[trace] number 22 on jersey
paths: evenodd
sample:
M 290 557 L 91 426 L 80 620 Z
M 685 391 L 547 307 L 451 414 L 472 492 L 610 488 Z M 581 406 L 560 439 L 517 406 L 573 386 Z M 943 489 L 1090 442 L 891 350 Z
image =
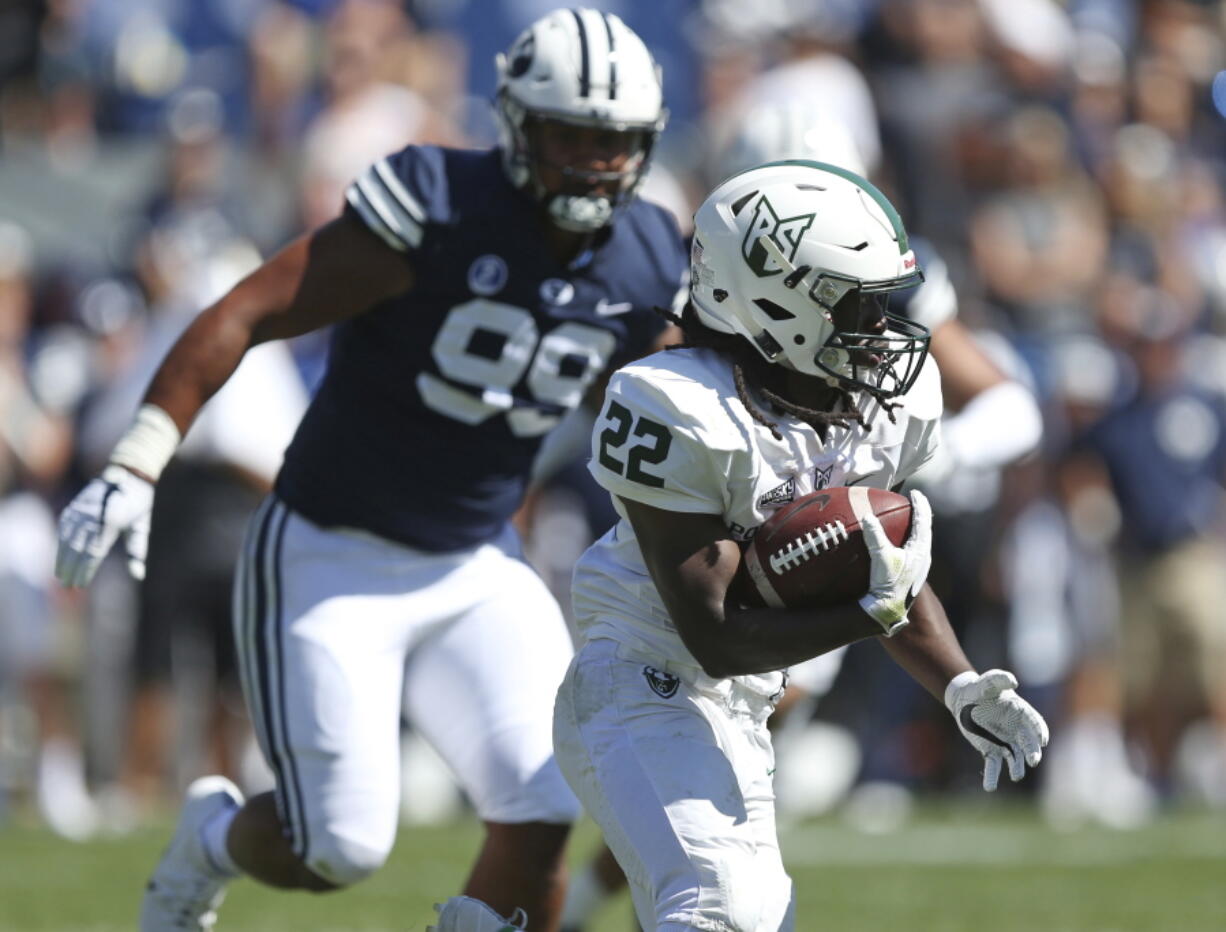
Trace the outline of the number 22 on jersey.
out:
M 655 488 L 662 488 L 665 482 L 660 476 L 653 474 L 643 467 L 662 463 L 667 457 L 673 439 L 667 427 L 644 416 L 634 417 L 631 411 L 615 400 L 609 400 L 603 417 L 611 425 L 600 433 L 599 461 L 602 466 L 632 481 Z M 636 441 L 623 451 L 632 434 Z

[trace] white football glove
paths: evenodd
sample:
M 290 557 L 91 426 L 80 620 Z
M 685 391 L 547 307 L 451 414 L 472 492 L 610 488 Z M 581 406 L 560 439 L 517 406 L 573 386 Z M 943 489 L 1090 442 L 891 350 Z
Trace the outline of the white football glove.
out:
M 120 534 L 125 535 L 129 572 L 137 579 L 144 579 L 154 488 L 152 483 L 117 465 L 110 465 L 84 488 L 61 513 L 58 529 L 58 545 L 55 574 L 64 586 L 87 586 Z
M 946 687 L 944 700 L 965 737 L 985 758 L 983 787 L 990 792 L 995 790 L 1004 760 L 1008 762 L 1010 778 L 1015 782 L 1022 779 L 1027 764 L 1033 768 L 1041 761 L 1043 747 L 1048 744 L 1049 732 L 1045 720 L 1029 703 L 1015 692 L 1017 681 L 1012 673 L 997 668 L 981 674 L 970 671 L 959 674 Z
M 910 534 L 904 546 L 898 548 L 889 539 L 876 516 L 869 514 L 862 517 L 860 523 L 871 561 L 869 591 L 859 602 L 862 608 L 881 625 L 887 635 L 892 635 L 908 623 L 907 609 L 924 584 L 931 565 L 932 511 L 927 499 L 920 491 L 912 491 L 910 495 L 912 506 L 912 524 Z

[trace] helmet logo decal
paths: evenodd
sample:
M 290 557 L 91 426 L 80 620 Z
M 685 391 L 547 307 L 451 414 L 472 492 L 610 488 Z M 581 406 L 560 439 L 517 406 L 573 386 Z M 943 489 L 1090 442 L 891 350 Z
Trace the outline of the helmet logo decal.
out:
M 758 277 L 768 277 L 783 273 L 783 269 L 770 255 L 759 239 L 764 236 L 770 239 L 789 262 L 794 260 L 803 235 L 816 218 L 814 212 L 781 219 L 764 194 L 755 205 L 753 217 L 742 244 L 742 254 L 750 268 Z

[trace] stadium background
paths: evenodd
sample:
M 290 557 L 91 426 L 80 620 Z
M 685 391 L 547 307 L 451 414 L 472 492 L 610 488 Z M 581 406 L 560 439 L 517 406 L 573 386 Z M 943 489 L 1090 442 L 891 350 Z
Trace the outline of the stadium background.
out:
M 1011 667 L 1052 724 L 1053 743 L 1038 773 L 990 798 L 977 789 L 976 761 L 937 705 L 917 694 L 871 645 L 856 649 L 811 722 L 790 723 L 778 774 L 785 848 L 801 890 L 801 928 L 877 928 L 907 920 L 913 928 L 1209 929 L 1226 927 L 1226 595 L 1226 558 L 1221 511 L 1226 463 L 1226 163 L 1226 5 L 1218 2 L 1098 0 L 624 0 L 599 4 L 640 32 L 663 66 L 670 119 L 648 191 L 685 218 L 720 174 L 721 143 L 768 98 L 820 100 L 900 207 L 909 228 L 935 245 L 957 290 L 961 316 L 997 360 L 1036 393 L 1046 419 L 1042 449 L 1016 466 L 927 479 L 938 513 L 935 584 L 977 665 Z M 338 212 L 345 183 L 373 159 L 406 143 L 493 144 L 493 55 L 553 3 L 536 0 L 7 0 L 0 10 L 0 929 L 126 928 L 185 781 L 220 767 L 253 787 L 268 779 L 253 756 L 218 632 L 237 527 L 275 468 L 277 447 L 322 365 L 323 340 L 309 337 L 260 367 L 186 447 L 154 534 L 154 554 L 189 555 L 149 570 L 160 581 L 141 596 L 116 557 L 88 593 L 63 593 L 51 583 L 54 513 L 103 459 L 132 411 L 154 359 L 193 313 L 290 237 Z M 225 912 L 228 928 L 422 928 L 430 904 L 458 887 L 476 833 L 460 799 L 408 733 L 405 826 L 394 861 L 372 883 L 334 898 L 272 897 L 240 884 Z M 591 527 L 577 468 L 540 495 L 526 520 L 533 559 L 560 592 Z M 605 914 L 601 930 L 628 927 L 625 900 Z M 589 825 L 573 848 L 580 859 L 595 846 Z

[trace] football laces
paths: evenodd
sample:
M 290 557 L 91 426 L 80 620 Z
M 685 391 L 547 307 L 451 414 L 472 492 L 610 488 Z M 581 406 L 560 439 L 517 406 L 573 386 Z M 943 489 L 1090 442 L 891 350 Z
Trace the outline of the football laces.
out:
M 802 564 L 819 553 L 828 551 L 842 542 L 849 540 L 849 534 L 843 522 L 839 520 L 816 527 L 779 548 L 769 558 L 771 569 L 776 575 L 780 575 Z

